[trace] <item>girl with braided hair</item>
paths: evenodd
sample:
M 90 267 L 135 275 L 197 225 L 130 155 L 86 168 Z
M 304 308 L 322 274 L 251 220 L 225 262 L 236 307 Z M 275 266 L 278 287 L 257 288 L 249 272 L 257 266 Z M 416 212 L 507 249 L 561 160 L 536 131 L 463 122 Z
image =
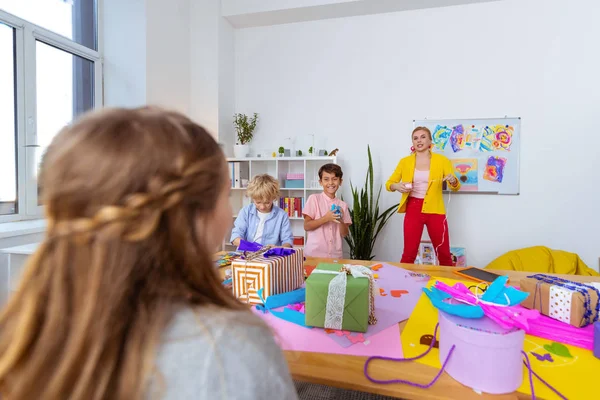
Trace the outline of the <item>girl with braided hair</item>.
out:
M 132 109 L 109 109 L 90 114 L 63 129 L 53 141 L 44 158 L 40 181 L 48 223 L 47 233 L 37 252 L 28 261 L 19 286 L 0 316 L 0 396 L 4 399 L 69 399 L 73 400 L 128 399 L 254 399 L 261 398 L 294 399 L 298 398 L 284 358 L 265 324 L 223 287 L 210 259 L 231 224 L 227 163 L 216 141 L 202 128 L 180 114 L 153 108 Z

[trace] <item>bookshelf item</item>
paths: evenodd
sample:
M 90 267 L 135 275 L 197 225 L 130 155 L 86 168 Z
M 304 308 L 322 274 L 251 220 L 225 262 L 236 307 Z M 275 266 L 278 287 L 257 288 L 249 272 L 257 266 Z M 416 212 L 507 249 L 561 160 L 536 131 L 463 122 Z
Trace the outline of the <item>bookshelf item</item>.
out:
M 268 174 L 276 178 L 279 182 L 281 194 L 280 199 L 276 200 L 276 205 L 288 212 L 294 238 L 294 247 L 303 247 L 306 239 L 303 222 L 302 209 L 308 197 L 323 190 L 318 183 L 318 171 L 321 166 L 328 163 L 337 163 L 337 157 L 322 156 L 309 156 L 307 157 L 280 157 L 270 158 L 260 157 L 238 158 L 228 158 L 232 185 L 232 192 L 230 198 L 234 220 L 242 208 L 252 201 L 246 197 L 246 190 L 247 184 L 255 175 Z M 234 250 L 235 246 L 229 244 L 230 231 L 222 245 L 222 250 Z

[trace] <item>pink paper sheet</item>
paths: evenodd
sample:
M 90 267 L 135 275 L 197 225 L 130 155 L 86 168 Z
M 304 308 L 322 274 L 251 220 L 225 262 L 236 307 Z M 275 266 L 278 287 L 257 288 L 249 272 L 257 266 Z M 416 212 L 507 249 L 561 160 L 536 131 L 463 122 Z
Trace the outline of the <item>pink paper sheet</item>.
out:
M 307 328 L 287 322 L 276 317 L 269 313 L 264 314 L 254 309 L 252 310 L 267 322 L 275 332 L 276 339 L 283 350 L 300 351 L 335 354 L 363 356 L 377 356 L 402 357 L 402 349 L 399 329 L 398 325 L 392 326 L 370 337 L 363 343 L 358 343 L 349 347 L 342 347 L 329 337 L 323 334 L 322 329 L 316 328 Z
M 381 262 L 379 270 L 374 271 L 376 278 L 377 286 L 383 290 L 383 294 L 375 298 L 375 312 L 378 322 L 374 325 L 370 325 L 366 333 L 362 334 L 367 339 L 376 334 L 409 318 L 412 312 L 420 298 L 422 293 L 422 288 L 426 286 L 428 278 L 412 277 L 410 271 Z M 328 334 L 323 330 L 319 331 L 324 335 L 326 335 L 343 347 L 354 346 L 348 337 Z M 351 336 L 355 337 L 361 334 L 351 333 Z M 392 295 L 395 292 L 401 292 L 396 294 L 397 298 Z
M 428 279 L 411 275 L 410 271 L 383 263 L 381 268 L 376 271 L 378 286 L 383 289 L 386 296 L 378 296 L 376 300 L 376 313 L 378 320 L 378 324 L 370 327 L 365 335 L 365 341 L 361 343 L 350 344 L 348 338 L 326 333 L 322 328 L 307 328 L 280 319 L 269 313 L 263 313 L 254 309 L 255 313 L 265 320 L 275 331 L 276 339 L 283 350 L 364 356 L 378 356 L 399 357 L 403 356 L 399 329 L 397 323 L 409 318 L 417 302 Z M 391 290 L 402 290 L 401 297 L 393 297 Z

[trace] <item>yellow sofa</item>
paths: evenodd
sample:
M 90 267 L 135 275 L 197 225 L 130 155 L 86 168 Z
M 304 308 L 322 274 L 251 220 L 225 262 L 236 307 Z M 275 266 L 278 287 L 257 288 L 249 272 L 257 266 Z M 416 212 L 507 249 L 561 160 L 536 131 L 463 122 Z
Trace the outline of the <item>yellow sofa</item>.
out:
M 590 268 L 581 260 L 577 254 L 559 250 L 554 250 L 544 246 L 535 246 L 526 248 L 510 251 L 492 261 L 484 269 L 488 269 L 522 271 L 538 273 L 549 273 L 594 276 L 600 276 L 598 272 Z

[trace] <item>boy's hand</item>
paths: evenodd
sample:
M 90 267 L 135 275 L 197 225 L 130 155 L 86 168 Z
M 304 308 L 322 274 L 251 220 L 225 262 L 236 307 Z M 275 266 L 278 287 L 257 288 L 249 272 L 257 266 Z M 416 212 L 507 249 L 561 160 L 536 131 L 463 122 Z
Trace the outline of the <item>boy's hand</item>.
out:
M 335 213 L 331 211 L 328 211 L 323 218 L 326 222 L 334 222 L 339 223 L 339 221 L 340 215 Z

